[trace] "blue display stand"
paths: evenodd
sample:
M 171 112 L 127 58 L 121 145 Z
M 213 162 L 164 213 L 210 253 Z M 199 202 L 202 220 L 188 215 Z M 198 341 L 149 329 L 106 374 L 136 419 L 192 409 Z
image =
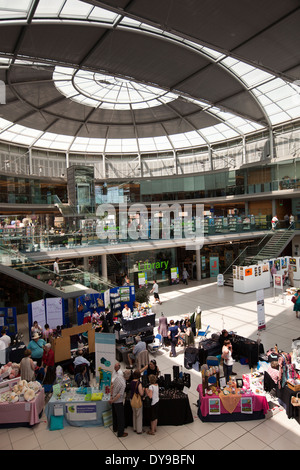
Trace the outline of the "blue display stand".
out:
M 104 294 L 97 293 L 95 294 L 87 294 L 80 297 L 76 299 L 77 323 L 78 325 L 82 325 L 84 322 L 84 318 L 88 316 L 91 317 L 95 310 L 99 314 L 105 310 L 104 303 Z
M 6 327 L 6 333 L 10 336 L 16 334 L 17 334 L 17 314 L 16 307 L 0 307 L 0 318 L 3 318 L 2 325 L 0 325 L 0 331 L 2 327 L 2 326 Z
M 104 293 L 98 293 L 96 294 L 88 294 L 80 297 L 76 299 L 77 323 L 79 325 L 84 324 L 84 317 L 91 317 L 95 310 L 100 314 L 105 311 Z M 109 290 L 110 298 L 110 307 L 113 312 L 118 311 L 122 311 L 126 303 L 130 309 L 133 310 L 133 306 L 135 299 L 135 289 L 133 285 L 129 286 L 125 286 L 113 288 Z

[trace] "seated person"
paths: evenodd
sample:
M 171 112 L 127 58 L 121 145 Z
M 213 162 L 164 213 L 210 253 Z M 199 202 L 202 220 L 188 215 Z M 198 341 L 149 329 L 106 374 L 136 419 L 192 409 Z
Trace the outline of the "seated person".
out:
M 87 369 L 86 374 L 87 372 L 88 380 L 89 378 L 89 370 L 90 362 L 83 356 L 84 352 L 81 348 L 80 350 L 77 351 L 77 356 L 73 362 L 74 366 L 74 371 L 75 375 L 79 370 L 81 365 L 85 365 Z
M 89 387 L 89 379 L 87 373 L 87 368 L 86 364 L 81 364 L 79 367 L 74 379 L 78 387 Z
M 122 312 L 122 317 L 126 319 L 130 317 L 131 317 L 131 311 L 127 304 L 125 304 L 123 309 Z
M 149 364 L 144 367 L 140 369 L 141 375 L 144 371 L 147 375 L 147 376 L 152 375 L 158 376 L 160 372 L 156 362 L 157 361 L 153 359 L 151 360 L 150 360 Z
M 135 342 L 136 340 L 136 344 L 133 348 L 132 353 L 129 353 L 128 355 L 129 367 L 126 368 L 132 369 L 133 367 L 133 363 L 136 359 L 137 354 L 141 352 L 142 351 L 146 350 L 146 343 L 143 341 L 141 341 L 141 337 L 137 336 L 136 335 Z

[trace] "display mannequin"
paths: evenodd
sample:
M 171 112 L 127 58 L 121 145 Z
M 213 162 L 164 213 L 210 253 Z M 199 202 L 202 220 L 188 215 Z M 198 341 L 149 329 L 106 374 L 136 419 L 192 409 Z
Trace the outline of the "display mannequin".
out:
M 198 333 L 198 331 L 201 330 L 201 315 L 202 313 L 201 308 L 202 307 L 198 306 L 195 313 L 195 324 L 197 335 Z

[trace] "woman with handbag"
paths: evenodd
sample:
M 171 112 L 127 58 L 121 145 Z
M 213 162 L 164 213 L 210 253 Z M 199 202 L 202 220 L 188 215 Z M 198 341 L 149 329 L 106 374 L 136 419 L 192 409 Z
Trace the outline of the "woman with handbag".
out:
M 293 311 L 295 311 L 296 315 L 296 318 L 299 318 L 298 312 L 300 311 L 300 288 L 295 294 L 292 299 L 292 300 L 294 304 Z
M 141 373 L 139 369 L 136 369 L 133 373 L 133 379 L 130 385 L 131 395 L 131 399 L 130 401 L 132 409 L 133 417 L 133 430 L 138 434 L 142 434 L 143 430 L 142 428 L 143 422 L 143 407 L 142 398 L 144 395 L 144 390 L 140 381 Z

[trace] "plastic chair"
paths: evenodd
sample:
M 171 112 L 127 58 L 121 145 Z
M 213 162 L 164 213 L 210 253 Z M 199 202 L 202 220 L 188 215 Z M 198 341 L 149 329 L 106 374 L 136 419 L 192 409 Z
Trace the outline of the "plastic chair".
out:
M 207 338 L 205 337 L 207 336 L 210 325 L 208 325 L 205 331 L 203 331 L 199 330 L 197 336 L 202 342 L 203 338 Z
M 157 352 L 162 346 L 162 336 L 159 334 L 158 333 L 155 337 L 153 342 L 149 344 L 148 345 L 148 351 L 153 354 Z

